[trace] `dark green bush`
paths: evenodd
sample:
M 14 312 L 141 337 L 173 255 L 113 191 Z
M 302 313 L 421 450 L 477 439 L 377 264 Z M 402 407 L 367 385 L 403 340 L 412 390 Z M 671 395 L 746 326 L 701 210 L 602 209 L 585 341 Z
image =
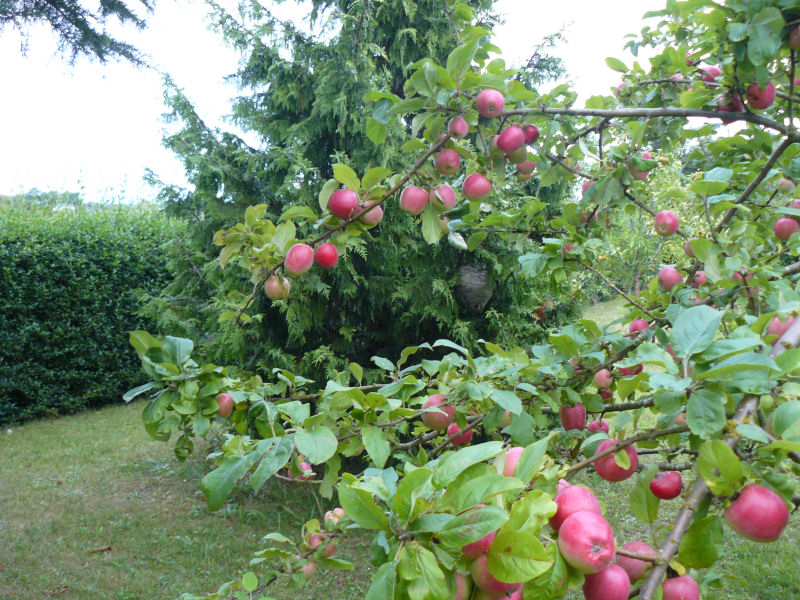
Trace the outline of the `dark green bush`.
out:
M 127 342 L 127 331 L 153 325 L 136 315 L 140 292 L 154 293 L 167 282 L 163 245 L 179 226 L 153 209 L 121 207 L 90 210 L 72 206 L 64 210 L 16 202 L 0 204 L 0 423 L 24 420 L 39 416 L 66 413 L 118 401 L 121 394 L 141 380 L 137 357 Z

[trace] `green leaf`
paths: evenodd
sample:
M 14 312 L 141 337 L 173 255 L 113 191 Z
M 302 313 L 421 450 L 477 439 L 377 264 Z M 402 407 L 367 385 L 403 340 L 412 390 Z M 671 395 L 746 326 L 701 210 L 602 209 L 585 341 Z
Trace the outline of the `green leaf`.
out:
M 338 495 L 340 503 L 347 515 L 351 519 L 362 528 L 370 530 L 386 530 L 389 525 L 385 512 L 380 509 L 375 502 L 371 493 L 367 491 L 353 486 L 358 482 L 356 478 L 350 474 L 344 473 L 338 488 Z
M 280 219 L 281 221 L 298 219 L 303 219 L 315 221 L 318 217 L 310 207 L 301 205 L 292 205 L 285 210 L 281 215 Z
M 336 451 L 338 445 L 338 441 L 334 433 L 326 426 L 319 426 L 310 431 L 303 428 L 298 428 L 295 437 L 295 443 L 299 452 L 305 455 L 311 464 L 318 464 L 323 463 L 333 456 Z
M 433 473 L 430 469 L 420 468 L 413 471 L 405 476 L 400 482 L 397 487 L 393 501 L 394 509 L 400 518 L 407 521 L 411 519 L 414 512 L 414 507 L 417 499 L 432 494 L 433 488 L 430 483 L 430 479 Z
M 329 199 L 332 194 L 339 186 L 338 182 L 334 179 L 329 179 L 322 187 L 319 193 L 319 206 L 322 211 L 326 211 L 327 209 Z
M 199 486 L 205 497 L 210 510 L 215 511 L 222 507 L 234 486 L 246 473 L 258 457 L 256 454 L 251 453 L 244 456 L 227 456 L 218 467 L 203 477 Z
M 630 503 L 631 513 L 638 519 L 646 523 L 650 524 L 655 522 L 658 516 L 659 500 L 649 489 L 649 484 L 658 472 L 658 468 L 653 463 L 645 467 L 640 473 L 637 479 L 635 487 L 630 491 Z
M 524 276 L 530 278 L 535 278 L 542 272 L 547 263 L 548 256 L 544 254 L 533 253 L 529 253 L 518 256 L 518 262 L 519 262 Z
M 724 313 L 702 305 L 687 309 L 681 313 L 674 324 L 670 340 L 675 356 L 690 357 L 705 350 L 711 345 Z
M 687 403 L 687 423 L 692 433 L 704 439 L 714 436 L 721 432 L 725 425 L 726 421 L 725 407 L 726 397 L 720 393 L 707 389 L 700 389 L 691 394 Z
M 748 51 L 748 56 L 751 62 L 757 66 L 765 65 L 776 56 L 781 47 L 781 41 L 780 34 L 785 24 L 783 17 L 779 9 L 774 7 L 768 7 L 763 9 L 751 20 L 749 28 Z
M 428 203 L 421 216 L 422 222 L 422 233 L 423 237 L 428 244 L 438 244 L 440 239 L 444 233 L 440 224 L 438 213 L 432 204 Z
M 787 429 L 797 423 L 800 418 L 800 401 L 794 400 L 780 405 L 773 415 L 772 420 L 772 427 L 775 437 L 781 437 Z
M 340 163 L 338 163 L 333 165 L 334 178 L 341 184 L 357 193 L 360 192 L 360 182 L 358 177 L 354 170 L 347 165 Z
M 528 445 L 520 456 L 514 471 L 515 477 L 524 482 L 530 482 L 538 471 L 546 459 L 546 451 L 551 435 L 532 444 Z
M 434 475 L 434 485 L 440 489 L 453 481 L 465 470 L 471 466 L 480 462 L 483 462 L 495 457 L 503 451 L 503 443 L 498 441 L 493 441 L 463 448 L 452 454 L 447 455 L 441 459 Z
M 505 532 L 511 534 L 521 532 L 529 533 L 538 537 L 543 527 L 557 511 L 557 506 L 550 495 L 540 490 L 533 490 L 515 502 L 511 510 L 511 517 L 508 523 L 503 526 L 501 533 Z
M 730 382 L 732 375 L 740 375 L 743 371 L 754 370 L 781 372 L 775 362 L 766 355 L 753 353 L 738 353 L 718 363 L 706 371 L 700 372 L 695 375 L 697 379 L 726 382 Z
M 472 478 L 460 478 L 448 486 L 442 500 L 444 506 L 452 507 L 454 511 L 459 512 L 475 506 L 495 496 L 509 492 L 522 490 L 526 485 L 517 478 L 508 477 L 495 473 L 490 473 Z
M 611 57 L 607 57 L 605 60 L 606 64 L 613 70 L 624 73 L 627 73 L 628 69 L 624 62 L 618 59 Z
M 384 466 L 391 452 L 390 445 L 383 431 L 377 427 L 370 426 L 362 428 L 362 439 L 365 447 L 370 457 L 375 464 L 377 468 L 382 469 Z
M 514 392 L 502 390 L 493 390 L 490 397 L 495 403 L 505 410 L 509 411 L 515 415 L 519 415 L 522 410 L 522 404 L 520 399 Z
M 528 581 L 546 572 L 551 568 L 553 561 L 547 553 L 536 535 L 526 532 L 500 532 L 494 540 L 488 554 L 488 565 L 490 573 L 500 581 L 508 583 L 515 583 Z
M 253 592 L 258 586 L 258 579 L 256 575 L 252 572 L 248 572 L 243 575 L 241 581 L 243 589 L 248 592 Z
M 293 436 L 283 436 L 279 438 L 274 438 L 264 441 L 275 441 L 263 455 L 258 466 L 250 477 L 250 483 L 254 491 L 258 491 L 269 478 L 286 465 L 290 458 L 294 445 Z
M 395 598 L 396 572 L 397 562 L 389 562 L 381 565 L 378 569 L 373 578 L 369 589 L 364 600 L 391 600 Z
M 387 135 L 387 130 L 386 126 L 382 124 L 372 117 L 367 120 L 366 127 L 366 136 L 376 146 L 383 144 Z
M 720 556 L 724 540 L 723 525 L 719 515 L 710 515 L 700 519 L 696 519 L 691 525 L 681 541 L 679 547 L 679 561 L 687 567 L 700 569 L 711 567 Z
M 192 340 L 187 338 L 182 338 L 171 336 L 165 336 L 163 342 L 163 348 L 171 359 L 178 365 L 182 365 L 189 359 L 194 348 L 194 344 Z
M 372 117 L 378 125 L 385 126 L 391 121 L 392 116 L 391 109 L 395 102 L 388 98 L 383 98 L 377 101 L 373 109 Z M 371 186 L 364 185 L 364 189 L 367 189 Z
M 407 588 L 410 600 L 449 600 L 450 594 L 445 576 L 435 556 L 430 550 L 419 544 L 414 544 L 410 551 L 413 555 L 421 576 L 410 582 Z
M 467 544 L 477 541 L 492 532 L 496 531 L 508 521 L 509 517 L 505 510 L 496 506 L 486 506 L 460 515 L 448 522 L 442 530 L 439 537 L 445 545 L 455 548 L 460 548 Z
M 129 333 L 129 342 L 140 357 L 146 354 L 148 350 L 155 348 L 159 348 L 163 347 L 163 343 L 145 331 L 137 330 Z
M 760 442 L 766 444 L 770 443 L 766 432 L 759 426 L 752 424 L 740 424 L 737 428 L 737 432 L 744 437 L 751 440 Z
M 371 188 L 377 183 L 386 177 L 391 174 L 391 170 L 384 167 L 375 167 L 368 170 L 362 178 L 362 186 L 365 191 Z
M 159 385 L 155 382 L 149 382 L 139 386 L 130 390 L 124 394 L 122 398 L 125 402 L 129 402 L 137 396 Z
M 725 496 L 733 494 L 739 487 L 740 482 L 745 475 L 740 460 L 729 446 L 721 440 L 707 440 L 701 447 L 697 462 L 698 473 L 705 481 L 712 493 Z
M 390 372 L 394 371 L 394 366 L 392 362 L 385 358 L 377 356 L 372 356 L 371 361 L 376 364 L 379 368 Z
M 526 598 L 545 598 L 550 599 L 563 597 L 567 590 L 569 583 L 569 567 L 559 551 L 556 543 L 550 543 L 545 548 L 545 552 L 547 556 L 551 561 L 551 566 L 542 573 L 525 583 L 523 597 Z
M 479 41 L 477 38 L 467 43 L 460 45 L 451 51 L 447 59 L 446 65 L 446 69 L 455 80 L 460 79 L 463 74 L 469 69 L 478 47 Z

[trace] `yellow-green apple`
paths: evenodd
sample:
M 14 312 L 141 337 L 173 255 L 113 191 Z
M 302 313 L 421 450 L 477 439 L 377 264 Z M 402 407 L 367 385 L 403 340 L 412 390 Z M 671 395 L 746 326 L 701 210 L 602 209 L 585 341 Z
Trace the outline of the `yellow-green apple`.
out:
M 322 268 L 331 268 L 337 264 L 339 255 L 336 247 L 333 243 L 327 242 L 317 247 L 314 253 L 315 262 Z
M 641 579 L 647 572 L 651 566 L 651 562 L 625 556 L 617 555 L 616 562 L 628 575 L 630 581 L 635 582 Z M 640 541 L 634 541 L 626 544 L 621 548 L 623 550 L 640 554 L 647 554 L 655 556 L 655 552 L 652 547 L 645 543 Z
M 745 486 L 739 495 L 724 512 L 725 519 L 731 527 L 741 535 L 756 542 L 772 542 L 778 539 L 789 521 L 789 512 L 785 501 L 775 492 L 759 484 L 750 484 Z
M 284 300 L 289 296 L 290 288 L 290 284 L 289 280 L 276 274 L 272 274 L 267 280 L 264 285 L 265 294 L 272 300 Z
M 595 495 L 588 489 L 580 485 L 568 485 L 557 491 L 553 499 L 557 506 L 557 512 L 550 518 L 549 523 L 554 530 L 558 531 L 566 518 L 575 513 L 585 511 L 594 512 L 599 515 L 602 515 L 601 505 Z
M 649 485 L 649 489 L 657 498 L 665 500 L 674 499 L 680 495 L 683 487 L 683 483 L 680 473 L 676 471 L 661 471 L 654 476 Z
M 795 183 L 791 179 L 785 178 L 781 178 L 778 182 L 777 186 L 780 192 L 785 193 L 790 193 L 794 191 L 796 187 Z
M 428 409 L 435 408 L 440 412 L 434 411 L 422 413 L 422 420 L 425 425 L 431 429 L 440 430 L 446 429 L 453 421 L 455 414 L 455 407 L 448 405 L 444 402 L 448 399 L 442 394 L 434 394 L 429 396 L 422 406 L 423 409 Z
M 616 452 L 609 454 L 598 459 L 594 463 L 594 467 L 599 476 L 607 481 L 616 482 L 624 480 L 630 477 L 635 472 L 638 465 L 638 456 L 632 444 L 623 449 L 627 455 L 630 465 L 628 468 L 624 468 L 617 464 L 616 457 Z M 601 442 L 595 451 L 595 455 L 600 454 L 616 444 L 618 440 L 614 439 L 609 439 Z
M 587 574 L 600 572 L 611 564 L 615 554 L 615 543 L 613 531 L 605 519 L 594 511 L 579 511 L 568 516 L 562 523 L 558 533 L 558 546 L 565 560 L 574 568 L 582 573 Z
M 342 219 L 348 219 L 358 212 L 358 196 L 355 191 L 348 189 L 342 189 L 334 192 L 330 197 L 328 201 L 328 207 L 332 214 Z
M 215 396 L 215 401 L 217 402 L 218 408 L 217 414 L 223 418 L 227 418 L 233 412 L 234 406 L 234 401 L 231 395 L 227 393 L 220 393 Z
M 511 152 L 506 155 L 507 159 L 513 164 L 519 164 L 527 161 L 528 157 L 528 153 L 526 148 L 524 145 Z
M 479 113 L 486 118 L 493 118 L 498 116 L 504 110 L 505 102 L 503 95 L 499 91 L 492 89 L 484 89 L 476 96 L 476 106 Z
M 297 243 L 290 247 L 284 261 L 284 269 L 289 275 L 296 276 L 300 275 L 306 272 L 312 267 L 314 260 L 314 251 L 312 247 L 303 243 Z
M 582 589 L 585 600 L 627 600 L 630 592 L 630 587 L 631 583 L 628 574 L 622 568 L 615 564 L 611 564 L 600 572 L 586 575 Z
M 700 591 L 697 582 L 690 575 L 686 574 L 685 575 L 666 579 L 662 585 L 662 600 L 700 600 Z
M 413 186 L 406 186 L 402 192 L 400 198 L 400 206 L 403 211 L 413 215 L 418 215 L 424 210 L 429 200 L 429 192 L 421 188 Z

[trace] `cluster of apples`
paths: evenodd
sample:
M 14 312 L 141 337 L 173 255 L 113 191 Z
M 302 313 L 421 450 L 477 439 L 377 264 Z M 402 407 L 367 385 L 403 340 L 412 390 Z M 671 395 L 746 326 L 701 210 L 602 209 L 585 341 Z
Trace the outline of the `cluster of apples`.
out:
M 790 237 L 800 229 L 800 217 L 794 216 L 780 217 L 776 222 L 773 229 L 775 236 L 784 241 L 788 240 Z M 777 188 L 783 193 L 792 193 L 795 189 L 796 185 L 793 181 L 787 178 L 782 178 L 778 181 Z M 800 200 L 794 200 L 788 207 L 795 209 L 800 208 Z
M 421 418 L 423 423 L 432 430 L 446 430 L 446 435 L 450 438 L 454 438 L 450 441 L 456 446 L 461 446 L 470 443 L 473 437 L 474 430 L 470 429 L 463 431 L 455 421 L 455 407 L 448 405 L 446 396 L 437 393 L 429 396 L 422 406 L 423 409 L 434 409 L 423 413 Z
M 314 552 L 314 556 L 329 558 L 335 554 L 337 546 L 335 541 L 329 539 L 329 534 L 324 530 L 320 530 L 319 532 L 311 534 L 307 542 L 308 548 Z M 340 520 L 347 515 L 342 507 L 337 507 L 332 510 L 327 511 L 324 518 L 326 527 L 330 529 L 335 529 Z M 317 569 L 317 563 L 311 558 L 299 569 L 305 576 L 308 581 L 315 573 Z M 296 555 L 298 559 L 303 560 L 302 555 Z

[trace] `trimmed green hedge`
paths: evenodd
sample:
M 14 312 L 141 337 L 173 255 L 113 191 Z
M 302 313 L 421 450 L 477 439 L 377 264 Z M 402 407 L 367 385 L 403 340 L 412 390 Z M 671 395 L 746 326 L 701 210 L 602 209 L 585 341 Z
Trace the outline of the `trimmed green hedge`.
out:
M 127 341 L 127 331 L 153 326 L 137 316 L 139 292 L 155 293 L 164 286 L 168 278 L 162 246 L 180 226 L 153 209 L 119 207 L 94 210 L 71 206 L 63 210 L 27 204 L 0 204 L 0 423 L 24 420 L 40 416 L 67 413 L 119 401 L 121 394 L 141 380 L 139 361 Z

